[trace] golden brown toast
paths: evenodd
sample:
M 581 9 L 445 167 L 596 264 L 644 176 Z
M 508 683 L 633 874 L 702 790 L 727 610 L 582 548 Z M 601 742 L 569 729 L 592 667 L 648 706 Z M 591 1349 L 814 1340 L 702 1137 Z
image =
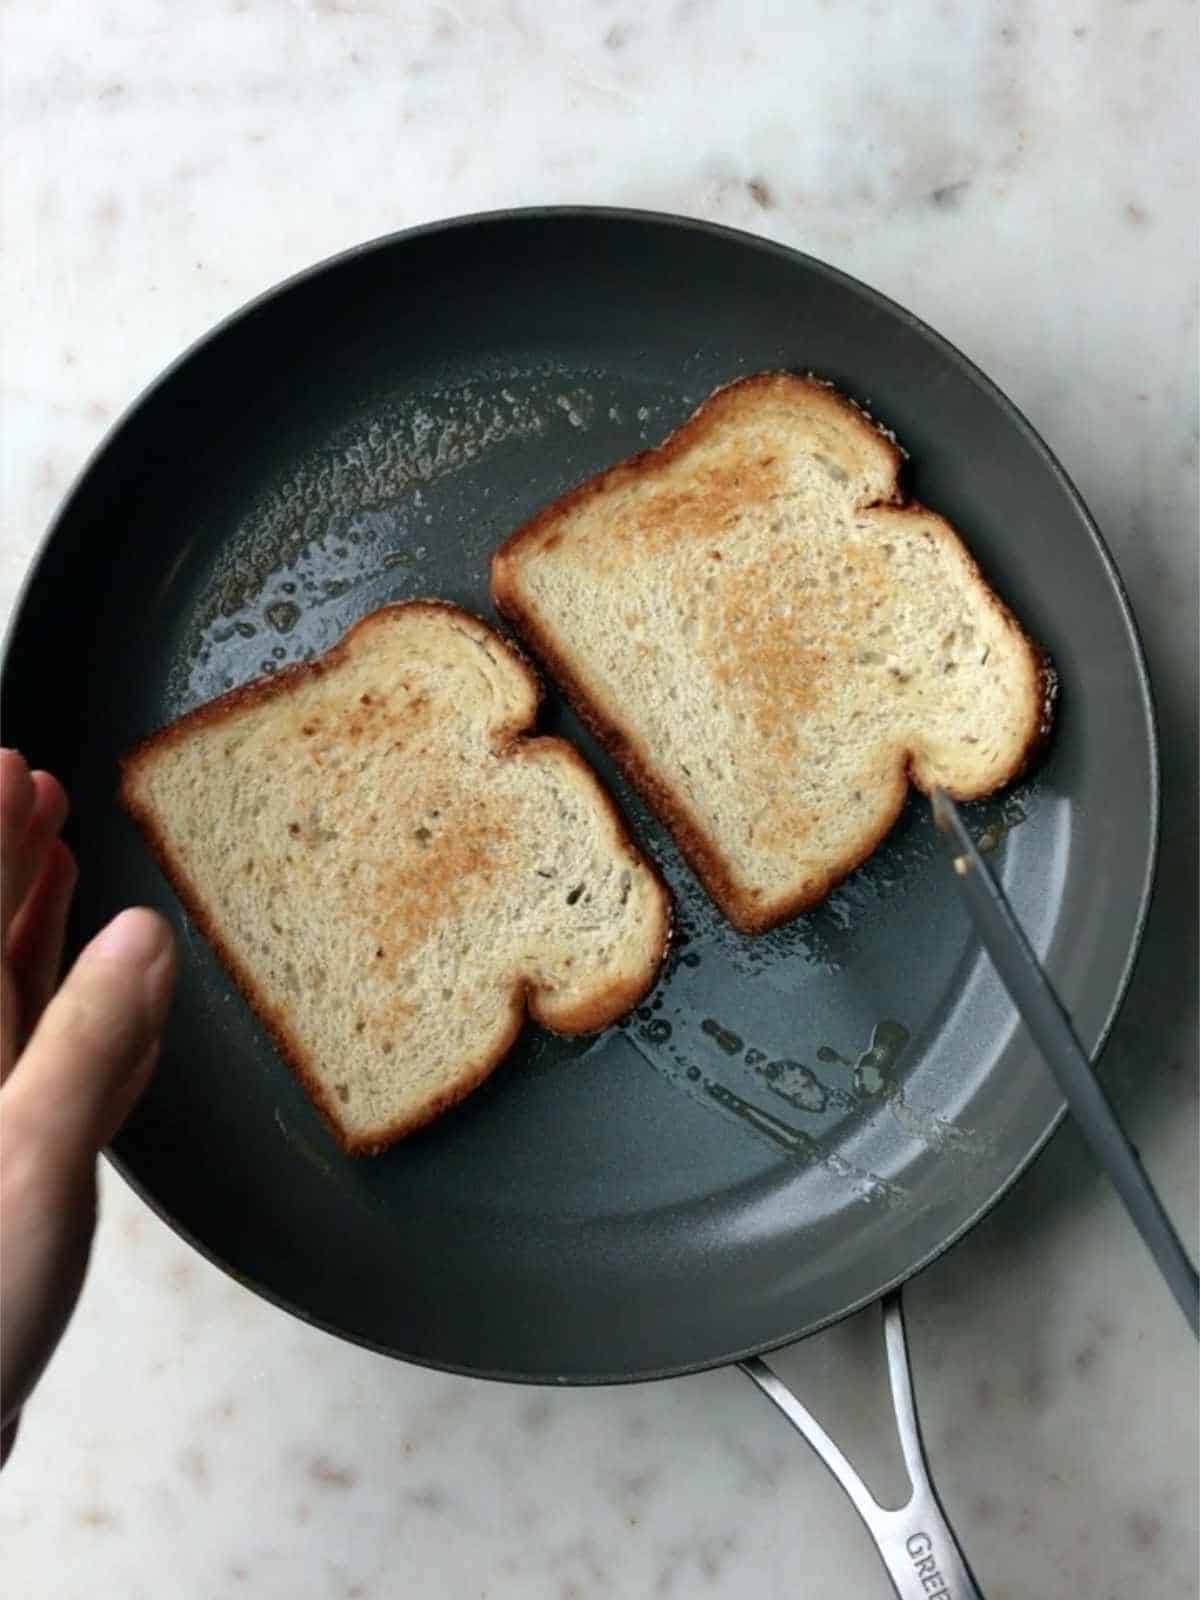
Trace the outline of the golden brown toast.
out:
M 755 376 L 718 391 L 665 443 L 605 472 L 555 502 L 514 534 L 493 558 L 493 599 L 675 835 L 710 894 L 737 928 L 758 933 L 815 904 L 876 848 L 898 817 L 910 780 L 925 791 L 938 784 L 958 800 L 979 798 L 1016 778 L 1048 731 L 1055 685 L 1048 662 L 986 582 L 956 531 L 937 513 L 902 497 L 899 447 L 858 408 L 820 380 L 779 373 Z
M 489 1074 L 515 1041 L 526 1013 L 562 1034 L 592 1031 L 617 1020 L 644 996 L 657 974 L 669 939 L 670 901 L 657 875 L 631 841 L 604 789 L 576 749 L 560 739 L 530 737 L 541 688 L 528 664 L 486 624 L 448 604 L 416 602 L 382 609 L 363 619 L 324 657 L 232 692 L 178 720 L 137 747 L 123 762 L 122 795 L 196 924 L 208 938 L 347 1151 L 379 1151 L 462 1099 Z

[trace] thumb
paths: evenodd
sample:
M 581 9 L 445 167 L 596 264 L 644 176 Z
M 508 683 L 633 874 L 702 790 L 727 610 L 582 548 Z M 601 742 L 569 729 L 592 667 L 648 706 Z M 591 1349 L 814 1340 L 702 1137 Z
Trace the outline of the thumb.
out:
M 62 986 L 46 1008 L 3 1093 L 5 1115 L 15 1117 L 34 1136 L 43 1154 L 71 1167 L 89 1160 L 116 1132 L 149 1078 L 174 984 L 175 956 L 171 930 L 159 915 L 142 907 L 121 912 L 82 952 Z

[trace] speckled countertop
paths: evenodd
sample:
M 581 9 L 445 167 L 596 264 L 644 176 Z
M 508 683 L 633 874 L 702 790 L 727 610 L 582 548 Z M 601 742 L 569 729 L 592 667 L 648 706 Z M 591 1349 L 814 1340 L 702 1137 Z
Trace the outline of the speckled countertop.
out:
M 96 0 L 85 8 L 12 0 L 4 9 L 3 481 L 0 597 L 6 610 L 55 503 L 117 412 L 178 350 L 255 292 L 348 243 L 442 215 L 515 204 L 576 201 L 643 206 L 725 220 L 795 244 L 856 274 L 927 318 L 985 368 L 1033 419 L 1080 486 L 1116 554 L 1144 631 L 1160 707 L 1166 776 L 1165 863 L 1144 957 L 1106 1064 L 1107 1082 L 1171 1208 L 1196 1249 L 1195 721 L 1196 705 L 1196 8 L 1179 0 L 746 4 L 395 3 L 391 0 L 245 0 L 180 7 L 167 0 Z M 99 1239 L 82 1307 L 32 1406 L 0 1490 L 5 1593 L 35 1600 L 238 1596 L 355 1600 L 405 1595 L 571 1600 L 608 1596 L 882 1596 L 886 1582 L 852 1512 L 823 1470 L 734 1371 L 620 1391 L 546 1393 L 471 1382 L 392 1364 L 291 1321 L 209 1267 L 106 1171 Z M 988 1596 L 1185 1597 L 1196 1593 L 1196 1366 L 1194 1353 L 1111 1195 L 1067 1129 L 1001 1207 L 909 1291 L 910 1336 L 927 1441 L 942 1492 Z M 879 1454 L 882 1382 L 870 1313 L 781 1357 L 780 1365 L 864 1460 Z

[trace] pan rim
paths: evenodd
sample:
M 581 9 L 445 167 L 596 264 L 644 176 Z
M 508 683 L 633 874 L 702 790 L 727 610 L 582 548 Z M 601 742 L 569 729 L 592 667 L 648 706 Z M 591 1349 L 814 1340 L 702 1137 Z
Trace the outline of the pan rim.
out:
M 516 223 L 589 222 L 646 225 L 693 233 L 760 252 L 841 285 L 924 340 L 969 381 L 980 387 L 1039 457 L 1072 506 L 1107 579 L 1128 640 L 1147 736 L 1150 797 L 1147 849 L 1137 906 L 1121 971 L 1097 1039 L 1093 1059 L 1101 1056 L 1125 1002 L 1141 948 L 1153 898 L 1161 835 L 1161 774 L 1156 709 L 1141 636 L 1124 582 L 1096 522 L 1066 470 L 1026 416 L 969 357 L 915 314 L 855 277 L 807 253 L 741 229 L 675 213 L 608 206 L 560 205 L 506 208 L 459 215 L 384 234 L 324 258 L 266 288 L 220 319 L 163 368 L 119 415 L 84 462 L 50 520 L 15 595 L 0 648 L 0 678 L 6 674 L 18 623 L 59 531 L 94 470 L 122 431 L 196 355 L 269 303 L 368 254 L 392 250 L 425 237 Z M 435 1370 L 500 1382 L 587 1387 L 656 1380 L 718 1368 L 777 1350 L 849 1317 L 924 1270 L 967 1234 L 1025 1174 L 1062 1124 L 1067 1108 L 1060 1099 L 1055 1115 L 1000 1184 L 941 1241 L 874 1291 L 787 1334 L 712 1357 L 633 1372 L 570 1373 L 561 1376 L 461 1364 L 412 1355 L 335 1325 L 230 1267 L 163 1208 L 111 1149 L 105 1157 L 146 1204 L 182 1239 L 239 1284 L 310 1325 L 375 1352 Z

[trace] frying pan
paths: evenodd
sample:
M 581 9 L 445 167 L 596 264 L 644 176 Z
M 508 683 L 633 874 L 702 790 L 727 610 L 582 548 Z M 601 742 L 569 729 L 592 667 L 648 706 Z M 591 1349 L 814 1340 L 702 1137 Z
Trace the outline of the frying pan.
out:
M 656 992 L 632 1019 L 596 1039 L 560 1041 L 529 1027 L 509 1061 L 463 1108 L 378 1160 L 345 1160 L 169 893 L 115 800 L 117 754 L 150 730 L 225 688 L 328 648 L 361 614 L 396 598 L 437 594 L 489 616 L 488 557 L 512 527 L 585 476 L 665 435 L 716 385 L 764 368 L 813 369 L 892 426 L 912 456 L 910 490 L 956 522 L 997 589 L 1056 660 L 1064 690 L 1056 734 L 1039 770 L 1013 792 L 968 814 L 1089 1052 L 1103 1045 L 1128 981 L 1151 890 L 1157 826 L 1157 766 L 1151 701 L 1135 627 L 1115 569 L 1081 500 L 1033 429 L 981 373 L 920 321 L 850 278 L 785 248 L 711 225 L 645 213 L 568 209 L 486 214 L 396 235 L 336 257 L 257 300 L 205 338 L 154 384 L 113 430 L 62 507 L 28 580 L 10 632 L 2 680 L 6 738 L 69 783 L 82 874 L 75 943 L 131 900 L 159 905 L 175 923 L 186 955 L 161 1069 L 113 1154 L 119 1169 L 166 1220 L 212 1260 L 272 1301 L 337 1334 L 410 1361 L 513 1381 L 591 1383 L 656 1378 L 739 1360 L 769 1389 L 770 1371 L 750 1359 L 879 1299 L 949 1246 L 1001 1196 L 1049 1137 L 1064 1108 L 969 930 L 922 803 L 913 802 L 882 849 L 821 908 L 759 939 L 735 935 L 705 898 L 665 833 L 553 693 L 545 724 L 575 740 L 600 770 L 676 895 L 680 936 Z M 894 1303 L 886 1325 L 907 1433 L 902 1325 Z M 892 1581 L 925 1559 L 900 1545 Z

